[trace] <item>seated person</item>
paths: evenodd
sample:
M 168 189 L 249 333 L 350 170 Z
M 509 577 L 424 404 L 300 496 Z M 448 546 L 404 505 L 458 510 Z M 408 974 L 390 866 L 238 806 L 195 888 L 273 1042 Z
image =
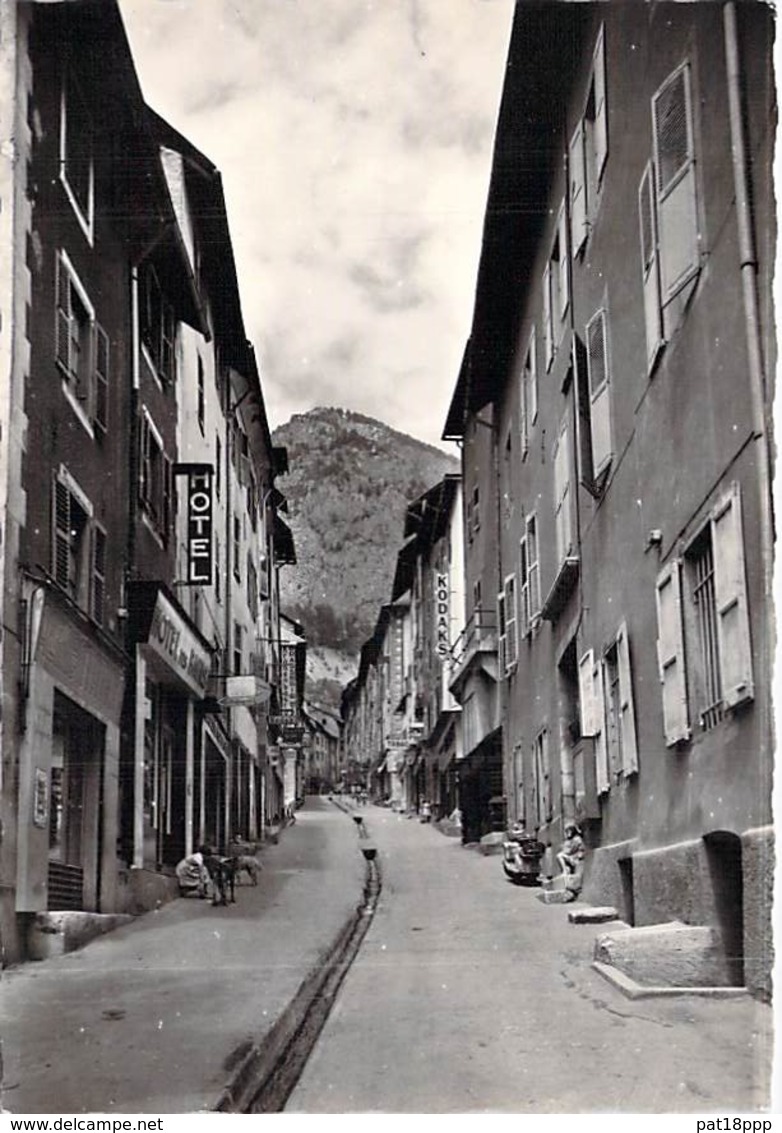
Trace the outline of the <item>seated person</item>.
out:
M 205 863 L 205 847 L 200 847 L 197 851 L 185 857 L 178 863 L 175 870 L 181 896 L 196 894 L 200 898 L 206 897 L 209 876 Z

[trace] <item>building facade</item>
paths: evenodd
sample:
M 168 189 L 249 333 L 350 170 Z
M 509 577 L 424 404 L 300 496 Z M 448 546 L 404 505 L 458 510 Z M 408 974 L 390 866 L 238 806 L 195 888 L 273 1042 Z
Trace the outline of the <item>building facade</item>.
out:
M 567 821 L 581 822 L 590 849 L 584 892 L 598 903 L 615 904 L 631 925 L 675 920 L 718 927 L 735 978 L 762 996 L 769 993 L 772 854 L 770 656 L 772 538 L 770 415 L 775 357 L 771 294 L 774 219 L 770 152 L 775 125 L 769 12 L 763 4 L 517 5 L 497 131 L 470 343 L 444 433 L 462 441 L 466 500 L 483 461 L 498 535 L 495 570 L 496 656 L 503 779 L 508 812 L 556 849 Z M 483 565 L 474 534 L 466 543 L 468 594 Z
M 138 912 L 175 893 L 173 865 L 202 839 L 220 845 L 232 832 L 261 838 L 268 711 L 279 638 L 274 532 L 279 493 L 273 488 L 279 460 L 272 448 L 257 368 L 244 330 L 220 179 L 214 166 L 144 104 L 117 4 L 10 3 L 2 6 L 3 155 L 0 179 L 5 246 L 2 331 L 2 603 L 2 807 L 0 927 L 6 963 L 25 957 L 27 932 L 36 915 L 51 910 Z

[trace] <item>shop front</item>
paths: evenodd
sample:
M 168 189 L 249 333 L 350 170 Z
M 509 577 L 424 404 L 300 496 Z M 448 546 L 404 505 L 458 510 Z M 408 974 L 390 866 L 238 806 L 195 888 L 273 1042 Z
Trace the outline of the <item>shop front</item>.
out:
M 231 789 L 219 772 L 219 761 L 209 759 L 209 734 L 203 726 L 196 730 L 196 720 L 201 721 L 210 673 L 212 649 L 163 584 L 145 582 L 128 585 L 130 626 L 134 647 L 134 679 L 128 695 L 132 739 L 123 758 L 122 822 L 123 843 L 131 870 L 148 875 L 130 880 L 135 900 L 144 906 L 159 887 L 149 879 L 154 875 L 170 877 L 177 862 L 194 848 L 196 834 L 208 827 L 210 816 L 219 817 L 221 791 Z
M 16 897 L 16 913 L 44 912 L 48 910 L 116 911 L 117 891 L 116 843 L 120 726 L 125 676 L 122 653 L 81 623 L 59 596 L 42 585 L 28 585 L 24 607 L 19 763 L 19 804 Z

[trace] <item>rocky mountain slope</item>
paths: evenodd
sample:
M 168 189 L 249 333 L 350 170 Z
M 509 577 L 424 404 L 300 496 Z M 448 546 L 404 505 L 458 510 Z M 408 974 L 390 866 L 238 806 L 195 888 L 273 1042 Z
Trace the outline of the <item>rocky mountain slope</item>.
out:
M 296 416 L 273 432 L 273 444 L 287 446 L 290 471 L 276 483 L 289 502 L 287 520 L 294 534 L 298 564 L 281 572 L 283 610 L 303 624 L 308 642 L 308 695 L 323 703 L 337 703 L 341 688 L 355 674 L 360 647 L 373 630 L 381 604 L 389 600 L 397 554 L 402 542 L 405 509 L 409 503 L 440 480 L 446 472 L 458 471 L 458 459 L 368 417 L 337 408 L 318 408 Z

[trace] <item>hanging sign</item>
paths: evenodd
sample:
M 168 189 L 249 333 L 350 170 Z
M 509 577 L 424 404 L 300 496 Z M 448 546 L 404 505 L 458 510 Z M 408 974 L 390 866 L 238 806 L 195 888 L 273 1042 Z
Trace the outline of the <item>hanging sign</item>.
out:
M 209 464 L 180 464 L 176 466 L 177 474 L 187 474 L 187 571 L 184 583 L 188 585 L 211 585 L 213 578 L 213 505 L 212 486 L 213 466 Z
M 435 572 L 435 639 L 436 651 L 439 657 L 444 658 L 448 656 L 450 651 L 449 596 L 448 576 L 444 573 Z

